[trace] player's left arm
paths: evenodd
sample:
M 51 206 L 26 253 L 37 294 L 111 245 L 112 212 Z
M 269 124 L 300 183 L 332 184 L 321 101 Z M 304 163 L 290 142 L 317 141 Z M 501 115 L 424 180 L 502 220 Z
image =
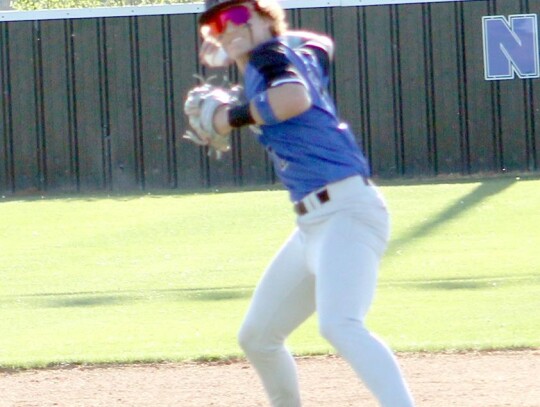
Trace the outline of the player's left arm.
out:
M 301 75 L 296 69 L 283 50 L 276 46 L 276 47 L 254 56 L 252 63 L 263 78 L 266 88 L 247 103 L 241 106 L 225 106 L 217 111 L 214 121 L 214 126 L 219 133 L 226 134 L 234 128 L 252 124 L 261 125 L 272 125 L 292 118 L 302 114 L 312 106 L 312 102 L 308 87 Z
M 271 110 L 274 117 L 272 122 L 282 122 L 297 116 L 308 110 L 311 106 L 311 98 L 305 86 L 298 83 L 290 83 L 270 88 L 266 91 L 267 95 L 267 101 L 263 101 Z M 214 126 L 217 132 L 221 134 L 228 134 L 233 128 L 229 120 L 229 111 L 233 106 L 224 106 L 217 111 L 214 120 Z M 249 124 L 261 125 L 268 124 L 264 119 L 257 106 L 256 102 L 253 100 L 249 102 L 249 114 L 253 120 Z

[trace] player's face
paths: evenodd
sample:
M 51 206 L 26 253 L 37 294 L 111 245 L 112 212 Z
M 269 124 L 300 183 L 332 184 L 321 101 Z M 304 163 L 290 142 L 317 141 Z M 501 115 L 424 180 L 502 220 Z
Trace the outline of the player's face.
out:
M 223 10 L 214 17 L 204 29 L 211 35 L 218 40 L 225 49 L 229 57 L 238 62 L 245 62 L 248 58 L 250 51 L 260 44 L 271 39 L 270 22 L 259 15 L 250 3 L 244 3 Z

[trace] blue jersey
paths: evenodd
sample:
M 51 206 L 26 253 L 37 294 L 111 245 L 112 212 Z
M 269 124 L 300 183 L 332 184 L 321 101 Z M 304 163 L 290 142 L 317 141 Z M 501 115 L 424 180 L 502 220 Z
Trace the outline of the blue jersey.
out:
M 275 38 L 270 41 L 260 45 L 253 50 L 244 74 L 244 87 L 246 96 L 249 100 L 269 88 L 292 82 L 303 84 L 308 89 L 312 102 L 310 109 L 300 115 L 274 125 L 261 125 L 260 143 L 265 146 L 273 162 L 276 173 L 289 192 L 292 201 L 298 201 L 311 192 L 320 188 L 327 184 L 355 175 L 369 176 L 369 168 L 366 160 L 347 125 L 339 121 L 334 104 L 328 94 L 328 74 L 329 56 L 323 49 L 311 46 L 292 49 L 285 38 Z

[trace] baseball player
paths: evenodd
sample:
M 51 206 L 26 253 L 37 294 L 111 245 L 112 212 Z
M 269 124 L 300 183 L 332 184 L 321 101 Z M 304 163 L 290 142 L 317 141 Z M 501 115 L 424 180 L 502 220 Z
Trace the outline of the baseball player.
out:
M 205 84 L 189 91 L 184 108 L 193 129 L 185 136 L 194 142 L 219 151 L 228 150 L 228 135 L 233 129 L 245 126 L 255 126 L 258 139 L 273 160 L 276 173 L 289 192 L 297 218 L 296 227 L 269 265 L 254 293 L 251 304 L 239 333 L 239 344 L 261 379 L 272 406 L 287 407 L 301 406 L 295 361 L 284 343 L 287 337 L 313 313 L 317 313 L 320 332 L 349 364 L 383 407 L 412 407 L 414 403 L 392 351 L 367 329 L 364 322 L 374 296 L 380 259 L 389 240 L 389 216 L 383 199 L 369 177 L 368 164 L 350 129 L 338 119 L 333 102 L 328 95 L 329 68 L 333 55 L 333 43 L 328 37 L 308 32 L 287 31 L 284 11 L 275 0 L 205 0 L 206 9 L 199 20 L 205 40 L 201 48 L 201 61 L 207 65 L 224 66 L 234 62 L 243 76 L 244 96 L 239 96 L 238 92 Z

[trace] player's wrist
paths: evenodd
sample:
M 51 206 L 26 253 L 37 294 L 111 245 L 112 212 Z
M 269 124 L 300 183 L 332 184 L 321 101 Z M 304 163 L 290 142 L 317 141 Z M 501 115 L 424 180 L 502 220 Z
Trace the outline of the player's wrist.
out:
M 227 111 L 227 116 L 228 124 L 233 128 L 237 128 L 253 124 L 256 122 L 251 112 L 250 103 L 245 103 L 245 104 L 234 106 L 229 107 Z

